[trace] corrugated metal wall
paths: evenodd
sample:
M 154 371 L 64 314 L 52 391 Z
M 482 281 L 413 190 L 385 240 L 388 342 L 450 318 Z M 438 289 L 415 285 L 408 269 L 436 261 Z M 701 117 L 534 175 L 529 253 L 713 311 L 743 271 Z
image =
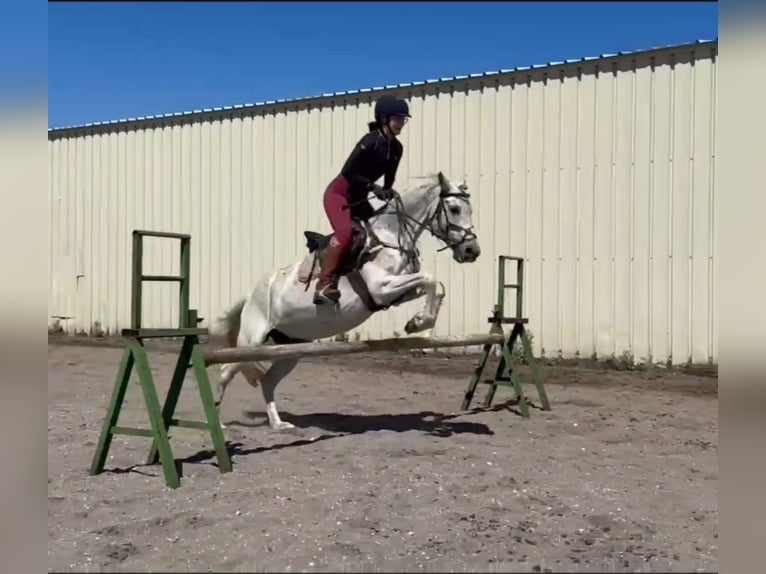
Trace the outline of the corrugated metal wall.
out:
M 526 257 L 525 307 L 537 351 L 549 356 L 608 356 L 631 352 L 635 358 L 674 363 L 717 361 L 714 245 L 715 194 L 716 43 L 691 47 L 392 90 L 410 100 L 413 118 L 401 138 L 406 148 L 398 186 L 414 175 L 440 170 L 454 178 L 466 180 L 473 195 L 477 230 L 484 250 L 480 262 L 462 267 L 452 261 L 448 252 L 435 254 L 433 240 L 424 241 L 424 267 L 446 283 L 448 295 L 435 333 L 460 334 L 485 331 L 495 295 L 496 255 L 507 254 Z M 50 323 L 60 316 L 67 331 L 116 330 L 129 325 L 130 235 L 135 227 L 192 234 L 192 304 L 209 320 L 250 289 L 256 278 L 303 255 L 303 229 L 328 230 L 321 207 L 321 191 L 337 172 L 371 117 L 372 95 L 360 94 L 225 114 L 193 122 L 168 119 L 134 129 L 101 128 L 71 134 L 51 132 L 49 139 L 51 228 Z M 145 285 L 144 326 L 168 326 L 176 321 L 175 285 Z M 167 240 L 147 240 L 145 273 L 176 273 L 178 246 Z M 362 337 L 388 336 L 401 329 L 415 305 L 377 315 L 359 331 Z

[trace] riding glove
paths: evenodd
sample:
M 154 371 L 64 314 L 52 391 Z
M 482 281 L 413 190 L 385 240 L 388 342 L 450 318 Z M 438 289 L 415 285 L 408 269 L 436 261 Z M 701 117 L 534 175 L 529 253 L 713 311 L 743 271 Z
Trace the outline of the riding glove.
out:
M 397 193 L 391 188 L 384 188 L 377 184 L 373 184 L 372 192 L 376 195 L 379 199 L 387 201 L 393 199 Z

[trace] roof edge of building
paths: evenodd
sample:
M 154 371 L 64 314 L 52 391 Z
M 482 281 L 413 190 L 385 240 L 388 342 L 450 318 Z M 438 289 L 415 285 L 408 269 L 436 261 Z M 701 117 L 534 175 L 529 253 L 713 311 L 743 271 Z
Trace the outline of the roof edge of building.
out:
M 552 72 L 580 71 L 585 65 L 597 69 L 600 64 L 644 59 L 648 65 L 652 58 L 663 55 L 671 55 L 680 51 L 691 57 L 701 48 L 711 48 L 710 57 L 717 56 L 718 38 L 711 40 L 698 40 L 694 42 L 574 59 L 486 72 L 361 89 L 289 99 L 285 99 L 196 110 L 59 127 L 48 129 L 48 140 L 141 128 L 149 126 L 173 125 L 206 121 L 227 117 L 235 117 L 284 110 L 291 108 L 330 105 L 339 99 L 372 99 L 386 92 L 410 92 L 414 90 L 431 89 L 435 90 L 461 82 L 467 84 L 480 84 L 489 80 L 497 82 L 523 76 L 549 77 Z

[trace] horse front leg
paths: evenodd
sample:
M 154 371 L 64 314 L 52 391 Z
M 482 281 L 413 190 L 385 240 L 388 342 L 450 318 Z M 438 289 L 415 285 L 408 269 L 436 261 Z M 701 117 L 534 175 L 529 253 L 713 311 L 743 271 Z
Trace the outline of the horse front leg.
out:
M 426 275 L 421 288 L 425 295 L 422 307 L 405 325 L 405 332 L 408 334 L 425 331 L 434 328 L 438 317 L 442 302 L 445 296 L 443 284 Z M 441 284 L 443 292 L 439 293 L 437 288 Z
M 392 304 L 399 305 L 421 297 L 425 295 L 423 306 L 405 325 L 405 331 L 409 334 L 434 328 L 444 295 L 443 293 L 439 294 L 437 286 L 442 284 L 433 279 L 429 274 L 415 273 L 400 276 L 389 275 L 370 282 L 369 288 L 374 299 L 382 304 Z

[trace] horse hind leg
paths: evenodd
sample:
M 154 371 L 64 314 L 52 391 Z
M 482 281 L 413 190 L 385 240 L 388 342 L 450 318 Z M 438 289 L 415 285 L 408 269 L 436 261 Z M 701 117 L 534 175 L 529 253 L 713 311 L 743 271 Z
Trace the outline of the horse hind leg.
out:
M 256 363 L 236 363 L 224 366 L 232 368 L 227 371 L 225 367 L 221 370 L 227 374 L 218 384 L 218 389 L 219 397 L 214 405 L 219 409 L 226 387 L 236 373 L 241 372 L 247 381 L 253 388 L 257 388 L 265 375 L 266 371 Z M 222 429 L 227 428 L 221 420 L 220 424 Z
M 228 363 L 220 366 L 219 375 L 219 380 L 216 387 L 215 407 L 219 407 L 222 401 L 229 383 L 231 382 L 236 374 L 242 370 L 242 363 Z
M 214 407 L 219 408 L 221 403 L 227 386 L 238 372 L 241 372 L 247 381 L 252 387 L 256 388 L 264 376 L 266 371 L 257 364 L 249 363 L 234 363 L 224 365 L 221 369 L 222 376 L 217 386 L 217 398 Z M 221 420 L 220 425 L 223 430 L 227 427 Z
M 265 318 L 259 313 L 255 314 L 249 309 L 247 329 L 243 329 L 239 322 L 232 324 L 227 333 L 227 341 L 230 347 L 239 347 L 254 346 L 263 344 L 267 338 L 269 326 Z M 223 400 L 227 386 L 238 372 L 242 373 L 250 385 L 256 387 L 266 372 L 257 363 L 251 362 L 226 363 L 220 367 L 220 376 L 217 386 L 216 408 L 220 405 Z
M 299 358 L 283 359 L 276 360 L 266 372 L 261 380 L 261 386 L 270 428 L 274 430 L 285 430 L 294 428 L 293 424 L 281 420 L 275 402 L 275 390 L 280 381 L 290 374 L 299 362 Z
M 227 387 L 237 373 L 241 372 L 251 386 L 257 388 L 266 371 L 257 363 L 231 363 L 222 365 L 220 369 L 220 377 L 217 386 L 217 396 L 215 404 L 217 408 L 222 401 Z
M 226 387 L 237 372 L 241 372 L 251 386 L 255 388 L 260 386 L 266 406 L 266 411 L 270 427 L 275 430 L 285 430 L 295 428 L 292 424 L 281 420 L 275 402 L 275 390 L 280 381 L 291 373 L 300 359 L 280 359 L 274 361 L 269 368 L 264 370 L 257 362 L 246 362 L 227 364 L 222 369 L 223 377 L 219 383 L 220 396 L 218 405 L 222 399 Z M 265 343 L 268 336 L 265 327 L 262 334 L 260 331 L 252 331 L 250 337 L 245 338 L 240 334 L 236 346 L 251 346 Z M 221 423 L 222 428 L 226 427 Z

